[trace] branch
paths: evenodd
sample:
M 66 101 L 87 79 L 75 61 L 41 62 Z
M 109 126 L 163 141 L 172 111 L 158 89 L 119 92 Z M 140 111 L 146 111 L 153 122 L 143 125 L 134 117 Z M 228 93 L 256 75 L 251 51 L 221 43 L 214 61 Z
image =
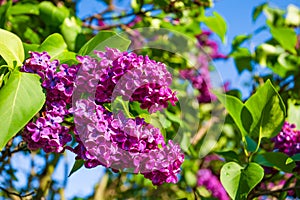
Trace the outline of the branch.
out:
M 11 145 L 12 147 L 12 142 L 13 138 L 6 146 L 4 150 L 1 152 L 2 154 L 0 158 L 0 162 L 2 162 L 8 157 L 9 157 L 13 156 L 11 155 L 20 151 L 22 151 L 26 149 L 26 143 L 23 141 L 20 142 L 17 147 L 12 150 L 10 150 Z
M 275 193 L 280 193 L 291 190 L 295 190 L 300 189 L 300 186 L 294 186 L 296 187 L 292 187 L 277 189 L 278 190 L 265 191 L 257 192 L 252 195 L 251 194 L 251 199 L 250 196 L 249 197 L 251 200 L 252 198 L 264 195 L 273 195 Z
M 29 193 L 23 195 L 22 196 L 20 192 L 20 194 L 15 192 L 12 192 L 0 186 L 0 190 L 4 191 L 8 196 L 12 196 L 11 195 L 19 197 L 21 200 L 25 197 L 31 196 L 35 194 L 35 192 L 33 191 Z

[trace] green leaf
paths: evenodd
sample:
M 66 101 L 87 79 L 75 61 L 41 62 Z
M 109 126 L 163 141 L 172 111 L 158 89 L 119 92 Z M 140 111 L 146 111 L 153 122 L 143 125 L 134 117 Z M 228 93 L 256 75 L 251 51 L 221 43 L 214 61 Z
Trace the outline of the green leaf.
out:
M 300 153 L 296 154 L 291 157 L 294 161 L 300 161 Z
M 18 71 L 14 71 L 10 76 L 7 83 L 1 88 L 0 93 L 0 128 L 1 132 L 0 141 L 0 149 L 2 149 L 10 139 L 24 127 L 29 121 L 42 107 L 45 101 L 45 97 L 39 80 L 39 76 L 34 74 L 24 73 Z
M 283 70 L 290 71 L 294 71 L 294 72 L 299 70 L 300 60 L 299 56 L 293 55 L 285 52 L 281 54 L 280 54 L 278 58 L 277 59 L 278 63 L 280 64 L 283 69 Z
M 17 65 L 17 66 L 21 66 L 23 61 L 24 61 L 24 51 L 23 47 L 22 42 L 18 36 L 8 31 L 1 29 L 0 30 L 0 54 L 6 62 L 8 66 L 12 68 L 15 66 L 14 63 L 15 61 Z
M 293 160 L 291 160 L 291 158 L 285 154 L 280 152 L 269 152 L 262 154 L 259 156 L 255 157 L 254 161 L 262 165 L 269 167 L 274 167 L 282 171 L 286 172 L 291 173 L 296 166 L 295 161 Z
M 70 50 L 75 50 L 76 40 L 77 36 L 81 31 L 81 27 L 76 20 L 75 16 L 70 18 L 66 18 L 61 26 L 62 35 L 64 36 L 66 43 L 67 43 Z
M 235 37 L 232 42 L 232 46 L 231 46 L 233 50 L 237 49 L 241 44 L 248 40 L 252 38 L 252 35 L 239 35 Z
M 46 51 L 51 57 L 53 59 L 58 56 L 65 51 L 66 51 L 67 46 L 63 38 L 60 34 L 56 33 L 54 33 L 46 38 L 43 43 L 42 43 L 38 49 L 39 52 Z
M 268 4 L 266 3 L 264 3 L 256 7 L 255 8 L 252 13 L 252 20 L 254 23 L 261 14 L 263 10 Z
M 284 103 L 279 95 L 269 80 L 262 86 L 258 89 L 256 93 L 249 98 L 246 102 L 245 105 L 250 112 L 253 119 L 253 122 L 250 129 L 250 136 L 253 138 L 264 138 L 262 137 L 270 138 L 275 136 L 280 130 L 283 124 L 286 114 L 285 107 Z
M 244 168 L 238 164 L 234 162 L 229 162 L 224 165 L 221 170 L 221 181 L 225 189 L 231 198 L 235 200 L 242 199 L 246 199 L 246 198 L 249 193 L 262 179 L 264 175 L 264 171 L 262 167 L 255 163 L 250 163 Z
M 193 187 L 195 187 L 197 183 L 197 179 L 195 174 L 189 170 L 186 170 L 184 174 L 184 177 L 188 185 L 188 186 Z
M 296 54 L 295 46 L 296 46 L 297 39 L 297 35 L 295 31 L 291 28 L 281 27 L 276 27 L 270 26 L 270 30 L 272 35 L 280 44 L 283 48 L 289 51 L 294 54 Z
M 47 25 L 54 26 L 58 26 L 62 24 L 65 18 L 66 18 L 69 16 L 69 12 L 67 8 L 63 6 L 59 7 L 57 7 L 52 3 L 48 1 L 44 1 L 39 4 L 39 9 L 40 17 Z
M 251 62 L 252 60 L 252 56 L 250 52 L 247 48 L 237 48 L 231 55 L 234 59 L 234 61 L 239 73 L 240 73 L 246 69 L 250 71 L 252 71 L 252 66 Z
M 288 108 L 287 121 L 290 123 L 295 124 L 298 129 L 300 128 L 300 105 L 296 105 L 294 101 L 291 99 L 289 99 L 288 102 Z
M 226 23 L 224 19 L 221 15 L 216 12 L 213 12 L 213 16 L 207 17 L 204 18 L 203 21 L 206 25 L 207 26 L 214 32 L 219 36 L 223 43 L 225 42 L 226 38 L 227 27 Z
M 13 2 L 9 1 L 5 4 L 0 6 L 0 28 L 4 28 L 8 15 L 9 15 L 8 12 L 12 4 L 12 3 Z
M 247 135 L 247 132 L 244 127 L 242 117 L 244 118 L 244 121 L 252 122 L 251 115 L 249 115 L 249 111 L 244 106 L 240 99 L 230 95 L 226 95 L 219 93 L 215 91 L 214 93 L 220 102 L 224 105 L 226 109 L 233 119 L 235 123 L 244 137 Z
M 80 169 L 82 166 L 83 168 L 84 162 L 84 160 L 82 159 L 78 159 L 80 160 L 76 160 L 68 176 L 69 177 L 74 173 Z
M 29 3 L 25 3 L 23 4 L 19 3 L 17 4 L 16 4 L 9 9 L 9 14 L 12 15 L 19 15 L 26 14 L 35 15 L 39 15 L 39 9 L 37 5 L 38 4 Z
M 215 153 L 223 157 L 227 162 L 232 161 L 239 162 L 240 159 L 239 158 L 238 154 L 235 152 L 231 150 L 230 151 L 216 152 Z
M 95 50 L 101 51 L 105 51 L 105 47 L 116 48 L 120 50 L 121 51 L 126 51 L 128 48 L 130 44 L 130 40 L 128 40 L 122 37 L 111 31 L 100 31 L 97 35 L 90 40 L 79 50 L 79 54 L 82 55 L 89 55 L 93 56 L 94 55 L 93 52 Z

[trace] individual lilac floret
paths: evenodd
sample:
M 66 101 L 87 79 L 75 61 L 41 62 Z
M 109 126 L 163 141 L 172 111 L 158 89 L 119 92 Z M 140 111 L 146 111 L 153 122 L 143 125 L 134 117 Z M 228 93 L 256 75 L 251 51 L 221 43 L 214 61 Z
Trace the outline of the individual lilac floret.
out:
M 272 139 L 275 143 L 275 144 L 274 148 L 279 150 L 279 151 L 284 153 L 290 156 L 292 156 L 298 153 L 300 153 L 300 130 L 297 130 L 295 124 L 291 124 L 287 122 L 284 122 L 283 126 L 280 132 L 277 136 Z
M 45 76 L 45 72 L 49 67 L 51 63 L 50 61 L 50 57 L 47 52 L 37 53 L 39 52 L 29 52 L 30 54 L 30 58 L 25 61 L 25 63 L 21 69 L 21 71 L 22 71 L 30 73 L 35 73 L 39 75 L 42 79 L 43 80 Z
M 137 101 L 141 103 L 141 108 L 147 109 L 151 112 L 154 112 L 168 106 L 169 101 L 173 106 L 178 100 L 175 94 L 169 87 L 172 81 L 171 74 L 167 71 L 166 66 L 162 63 L 151 60 L 146 56 L 139 56 L 134 53 L 122 52 L 116 49 L 110 48 L 106 48 L 106 52 L 95 51 L 95 54 L 101 59 L 98 63 L 97 59 L 93 59 L 88 56 L 78 57 L 78 59 L 81 63 L 81 67 L 82 69 L 77 78 L 76 84 L 76 88 L 80 92 L 92 92 L 96 84 L 96 93 L 95 97 L 98 104 L 109 103 L 113 101 L 118 96 L 122 96 L 124 100 Z M 79 88 L 78 85 L 80 85 L 84 88 Z
M 204 186 L 207 190 L 211 192 L 212 196 L 220 200 L 228 200 L 230 199 L 227 194 L 221 183 L 217 177 L 217 176 L 214 175 L 210 169 L 200 169 L 197 174 L 197 185 L 200 186 Z

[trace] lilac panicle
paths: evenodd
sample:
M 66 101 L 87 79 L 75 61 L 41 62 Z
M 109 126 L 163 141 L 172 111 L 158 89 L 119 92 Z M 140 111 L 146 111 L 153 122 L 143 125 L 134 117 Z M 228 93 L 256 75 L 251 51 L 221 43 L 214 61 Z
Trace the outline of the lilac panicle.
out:
M 46 92 L 46 101 L 43 116 L 39 117 L 35 122 L 31 122 L 26 125 L 23 137 L 28 144 L 29 149 L 34 150 L 41 148 L 48 153 L 53 152 L 60 153 L 64 151 L 66 144 L 73 139 L 69 133 L 69 128 L 61 124 L 63 121 L 65 116 L 69 113 L 67 109 L 67 104 L 71 102 L 71 98 L 73 91 L 73 87 L 75 78 L 78 68 L 77 66 L 70 66 L 63 64 L 61 66 L 57 60 L 51 61 L 51 57 L 45 52 L 40 53 L 36 52 L 30 52 L 31 57 L 25 61 L 25 65 L 20 69 L 25 72 L 34 73 L 38 74 L 41 77 L 42 85 Z
M 295 124 L 291 124 L 285 121 L 280 132 L 276 137 L 272 138 L 275 144 L 274 148 L 279 150 L 279 151 L 284 153 L 290 156 L 292 156 L 298 153 L 300 153 L 300 130 L 297 130 Z

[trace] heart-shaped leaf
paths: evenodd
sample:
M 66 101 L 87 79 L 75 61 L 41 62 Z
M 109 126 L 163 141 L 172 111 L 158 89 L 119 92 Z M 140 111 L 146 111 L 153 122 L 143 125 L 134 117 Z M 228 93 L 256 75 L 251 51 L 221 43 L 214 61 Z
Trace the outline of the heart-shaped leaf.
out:
M 39 76 L 34 74 L 24 73 L 18 71 L 14 71 L 10 76 L 6 84 L 1 88 L 0 93 L 0 128 L 1 132 L 0 137 L 0 151 L 5 146 L 8 141 L 26 125 L 29 121 L 42 107 L 45 101 L 45 97 L 39 80 Z
M 246 199 L 246 198 L 249 193 L 262 179 L 264 175 L 264 171 L 262 167 L 259 165 L 255 163 L 250 163 L 244 168 L 238 164 L 234 162 L 229 162 L 224 165 L 221 170 L 221 181 L 225 189 L 231 198 L 235 200 L 240 199 Z

